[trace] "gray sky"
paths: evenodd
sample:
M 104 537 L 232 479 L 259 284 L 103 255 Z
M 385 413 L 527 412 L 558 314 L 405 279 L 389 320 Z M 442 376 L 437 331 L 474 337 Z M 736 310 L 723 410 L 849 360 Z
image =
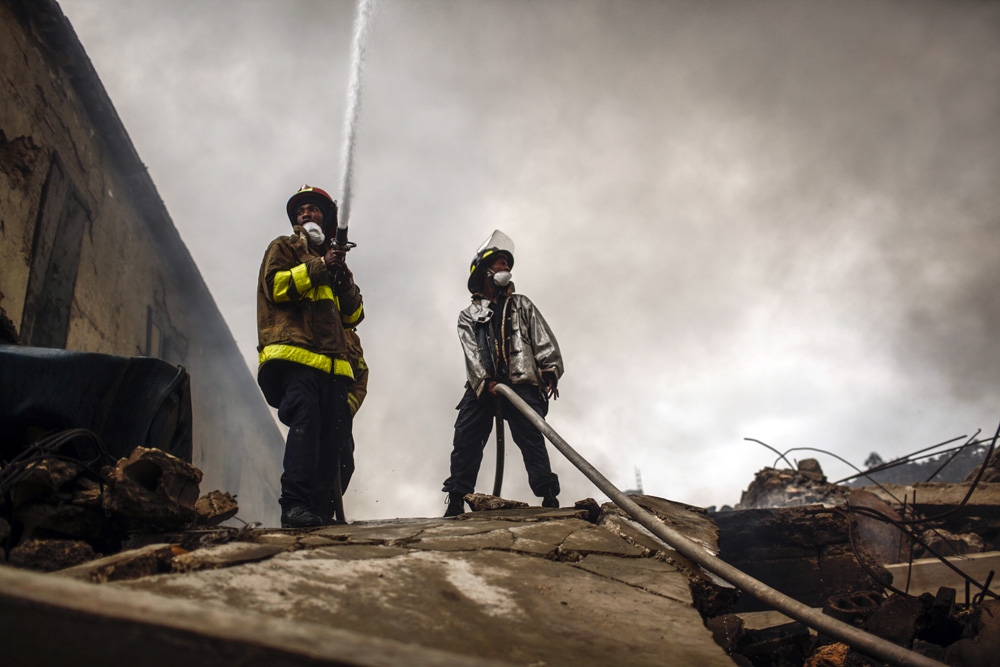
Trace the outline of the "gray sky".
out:
M 544 313 L 562 345 L 567 368 L 549 423 L 621 488 L 630 488 L 639 467 L 646 492 L 699 506 L 734 504 L 757 470 L 774 462 L 774 454 L 742 439 L 754 437 L 782 450 L 794 447 L 828 448 L 860 465 L 872 450 L 887 459 L 980 428 L 992 435 L 1000 415 L 1000 298 L 1000 4 L 975 1 L 680 2 L 567 0 L 375 1 L 356 150 L 350 263 L 365 297 L 367 318 L 359 329 L 371 369 L 370 394 L 356 421 L 358 471 L 346 500 L 354 518 L 439 515 L 464 367 L 454 323 L 469 299 L 464 283 L 475 248 L 497 227 L 517 244 L 514 281 Z M 288 229 L 283 204 L 302 182 L 337 191 L 354 7 L 353 2 L 230 0 L 61 0 L 247 360 L 256 369 L 255 289 L 260 260 L 269 241 Z M 550 447 L 565 503 L 599 493 Z M 516 449 L 509 442 L 504 495 L 533 502 Z M 490 491 L 493 473 L 491 443 L 477 490 Z M 850 474 L 841 463 L 819 456 L 830 478 Z

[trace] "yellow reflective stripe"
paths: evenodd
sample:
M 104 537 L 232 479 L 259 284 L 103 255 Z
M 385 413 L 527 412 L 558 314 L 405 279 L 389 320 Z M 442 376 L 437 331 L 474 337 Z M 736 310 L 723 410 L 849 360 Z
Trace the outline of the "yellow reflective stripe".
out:
M 301 298 L 314 301 L 325 300 L 334 300 L 336 303 L 336 298 L 333 294 L 332 287 L 325 285 L 318 285 L 304 293 Z
M 292 268 L 290 272 L 295 284 L 295 286 L 301 296 L 303 295 L 312 288 L 312 283 L 308 273 L 308 269 L 305 264 L 301 264 Z
M 279 344 L 267 345 L 259 354 L 259 364 L 263 364 L 268 361 L 278 359 L 290 361 L 315 368 L 321 371 L 354 379 L 354 375 L 349 362 L 341 359 L 332 359 L 328 356 L 316 353 L 295 346 Z
M 339 375 L 347 377 L 353 380 L 355 377 L 353 371 L 349 362 L 341 359 L 333 359 L 333 372 L 335 375 Z
M 270 360 L 279 359 L 291 361 L 315 368 L 328 373 L 332 370 L 332 361 L 330 357 L 312 352 L 295 346 L 277 344 L 266 346 L 259 354 L 259 363 L 262 364 Z
M 274 276 L 274 290 L 273 297 L 275 302 L 286 302 L 290 300 L 287 292 L 291 281 L 291 271 L 279 271 Z
M 358 366 L 359 370 L 368 370 L 368 366 L 363 358 L 359 358 L 358 362 Z
M 352 412 L 356 412 L 360 404 L 357 398 L 353 393 L 348 393 L 348 401 L 351 408 Z
M 342 322 L 345 326 L 350 326 L 359 320 L 362 314 L 363 308 L 363 304 L 361 304 L 355 312 L 350 315 L 346 317 L 341 312 L 341 318 Z
M 484 252 L 480 261 L 481 262 L 495 251 L 489 250 Z M 470 269 L 470 275 L 475 272 L 477 265 L 474 261 Z

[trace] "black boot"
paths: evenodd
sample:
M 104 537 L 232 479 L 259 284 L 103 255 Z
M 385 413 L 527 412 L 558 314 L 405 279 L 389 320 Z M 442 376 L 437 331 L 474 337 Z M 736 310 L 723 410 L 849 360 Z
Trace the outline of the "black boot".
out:
M 290 508 L 286 511 L 283 510 L 281 514 L 281 528 L 305 528 L 322 526 L 324 522 L 322 518 L 308 509 L 303 507 L 296 506 Z
M 464 513 L 464 494 L 456 492 L 450 492 L 447 500 L 448 506 L 444 517 L 453 517 Z
M 557 497 L 554 493 L 547 493 L 544 497 L 542 503 L 542 507 L 547 508 L 559 508 L 559 503 Z

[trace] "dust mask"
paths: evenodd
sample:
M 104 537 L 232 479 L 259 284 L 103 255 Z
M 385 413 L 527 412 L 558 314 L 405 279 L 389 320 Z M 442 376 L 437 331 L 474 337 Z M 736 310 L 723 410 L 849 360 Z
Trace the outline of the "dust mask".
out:
M 508 285 L 511 281 L 512 276 L 510 271 L 501 271 L 493 274 L 493 283 L 499 287 L 504 287 Z
M 317 223 L 311 222 L 307 222 L 302 226 L 308 237 L 310 245 L 319 246 L 325 241 L 325 234 L 322 229 Z

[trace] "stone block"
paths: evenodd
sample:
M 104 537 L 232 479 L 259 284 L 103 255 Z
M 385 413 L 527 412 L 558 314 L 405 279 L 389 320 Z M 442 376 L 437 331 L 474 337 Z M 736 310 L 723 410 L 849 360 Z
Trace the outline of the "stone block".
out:
M 25 503 L 48 498 L 65 485 L 77 478 L 83 468 L 79 463 L 51 458 L 46 458 L 31 463 L 26 466 L 23 476 L 13 486 L 10 491 L 12 505 L 16 507 Z
M 176 572 L 192 572 L 202 570 L 211 570 L 224 568 L 243 563 L 253 562 L 269 558 L 285 550 L 283 547 L 249 542 L 234 542 L 214 547 L 192 551 L 174 558 L 172 562 L 172 569 Z
M 239 510 L 238 502 L 230 493 L 215 490 L 198 499 L 194 506 L 197 513 L 197 524 L 203 526 L 215 526 L 235 516 Z
M 108 486 L 103 501 L 104 510 L 123 516 L 147 522 L 165 528 L 178 528 L 192 524 L 197 516 L 195 508 L 202 476 L 201 471 L 180 459 L 160 450 L 137 447 L 129 457 L 120 459 L 108 476 Z
M 90 545 L 83 541 L 75 540 L 51 539 L 33 539 L 23 542 L 10 551 L 8 561 L 13 566 L 45 572 L 49 572 L 62 569 L 88 561 L 98 557 Z
M 53 504 L 41 503 L 28 503 L 15 508 L 13 515 L 14 520 L 22 524 L 26 535 L 33 537 L 38 529 L 84 539 L 96 539 L 100 534 L 105 521 L 104 514 L 99 510 L 73 504 L 57 503 Z
M 109 581 L 121 581 L 170 571 L 170 561 L 184 551 L 169 544 L 154 544 L 139 549 L 126 551 L 58 571 L 53 574 L 94 583 L 105 583 Z

